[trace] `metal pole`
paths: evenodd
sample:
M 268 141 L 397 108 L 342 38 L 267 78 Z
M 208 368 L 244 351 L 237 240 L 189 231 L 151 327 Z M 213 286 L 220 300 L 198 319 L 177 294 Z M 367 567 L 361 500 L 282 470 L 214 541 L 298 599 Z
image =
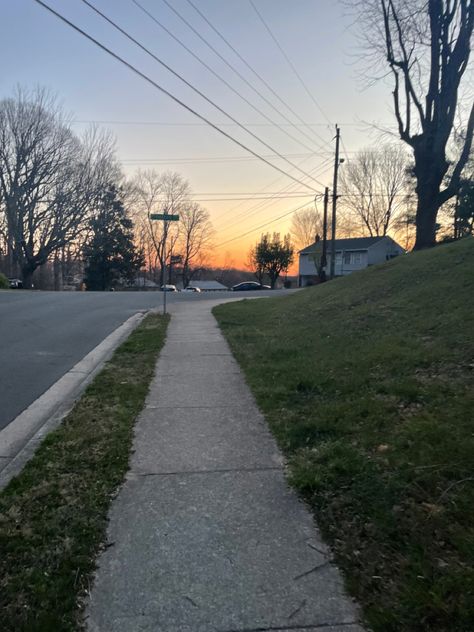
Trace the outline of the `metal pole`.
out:
M 333 184 L 332 207 L 331 243 L 331 257 L 330 276 L 332 280 L 335 275 L 335 251 L 336 229 L 336 216 L 337 194 L 338 173 L 339 165 L 339 151 L 340 129 L 336 124 L 336 147 L 335 154 L 334 173 Z
M 166 227 L 164 231 L 163 254 L 163 269 L 164 267 L 163 274 L 163 314 L 166 315 L 166 294 L 167 296 L 166 287 L 166 240 L 167 234 Z M 165 228 L 165 224 L 164 222 L 164 226 Z

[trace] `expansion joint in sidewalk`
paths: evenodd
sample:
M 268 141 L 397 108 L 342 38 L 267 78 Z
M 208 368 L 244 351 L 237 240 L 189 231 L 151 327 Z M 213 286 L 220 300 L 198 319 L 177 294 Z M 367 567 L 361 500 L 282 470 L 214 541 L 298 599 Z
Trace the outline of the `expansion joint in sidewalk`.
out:
M 238 473 L 243 472 L 278 471 L 282 471 L 283 467 L 281 466 L 269 466 L 265 467 L 234 468 L 223 468 L 208 470 L 189 470 L 165 472 L 156 472 L 134 473 L 136 476 L 143 477 L 155 476 L 159 477 L 174 476 L 209 474 L 231 473 L 234 472 Z
M 247 628 L 236 628 L 223 630 L 219 630 L 216 632 L 277 632 L 281 631 L 288 632 L 293 631 L 295 632 L 309 630 L 329 630 L 337 628 L 361 625 L 356 621 L 350 621 L 352 622 L 330 623 L 324 623 L 292 626 L 288 625 L 267 627 Z
M 225 405 L 218 404 L 214 405 L 185 406 L 181 405 L 177 406 L 173 405 L 169 406 L 153 405 L 147 405 L 144 410 L 178 410 L 185 409 L 183 410 L 194 409 L 202 409 L 204 410 L 215 409 L 232 410 L 230 409 L 242 410 L 242 406 L 232 405 Z

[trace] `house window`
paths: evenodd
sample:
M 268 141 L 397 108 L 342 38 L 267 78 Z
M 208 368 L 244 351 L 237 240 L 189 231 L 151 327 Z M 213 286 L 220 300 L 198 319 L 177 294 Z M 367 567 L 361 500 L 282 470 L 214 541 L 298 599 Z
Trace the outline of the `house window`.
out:
M 348 252 L 344 253 L 344 264 L 347 265 L 360 265 L 362 262 L 362 253 L 360 252 Z

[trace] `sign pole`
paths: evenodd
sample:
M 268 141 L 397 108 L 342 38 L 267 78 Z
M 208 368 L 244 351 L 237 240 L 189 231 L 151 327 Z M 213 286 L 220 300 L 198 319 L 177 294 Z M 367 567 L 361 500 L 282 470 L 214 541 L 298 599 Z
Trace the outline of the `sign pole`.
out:
M 167 234 L 165 229 L 164 233 L 163 254 L 163 269 L 164 267 L 163 274 L 163 315 L 166 315 L 166 297 L 167 293 L 166 288 L 166 240 Z M 165 225 L 164 223 L 164 228 L 166 228 Z
M 166 222 L 175 221 L 179 221 L 179 215 L 177 214 L 158 213 L 148 215 L 150 220 L 158 220 L 164 222 L 164 230 L 163 253 L 163 314 L 165 315 L 167 312 L 166 285 L 167 285 L 166 280 L 167 272 L 166 267 L 166 239 L 167 237 Z

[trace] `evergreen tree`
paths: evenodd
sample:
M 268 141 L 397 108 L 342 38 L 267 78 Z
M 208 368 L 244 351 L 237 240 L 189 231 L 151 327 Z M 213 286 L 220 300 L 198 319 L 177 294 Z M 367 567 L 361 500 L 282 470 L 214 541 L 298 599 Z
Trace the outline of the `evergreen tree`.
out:
M 144 263 L 143 253 L 137 249 L 133 241 L 133 222 L 127 217 L 119 191 L 115 186 L 111 186 L 101 196 L 96 214 L 90 222 L 90 238 L 82 250 L 86 264 L 85 275 L 85 282 L 88 290 L 110 290 L 116 285 L 124 282 L 131 283 Z

